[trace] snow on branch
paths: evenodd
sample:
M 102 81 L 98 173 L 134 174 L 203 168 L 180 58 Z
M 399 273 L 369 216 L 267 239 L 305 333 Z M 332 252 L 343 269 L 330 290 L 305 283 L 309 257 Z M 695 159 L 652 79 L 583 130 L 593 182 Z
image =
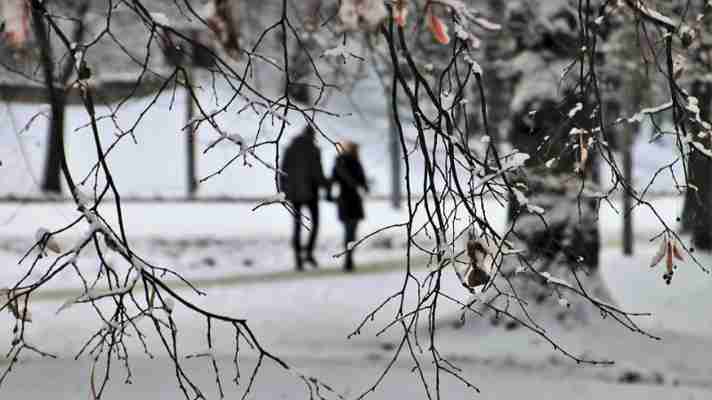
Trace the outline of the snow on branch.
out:
M 132 291 L 138 281 L 139 275 L 135 275 L 134 277 L 127 285 L 118 287 L 111 290 L 101 290 L 91 289 L 80 295 L 79 296 L 70 298 L 61 305 L 55 313 L 58 314 L 74 305 L 80 303 L 93 302 L 104 298 L 125 295 Z
M 642 109 L 637 113 L 628 119 L 628 122 L 640 122 L 644 115 L 651 115 L 655 114 L 671 109 L 673 105 L 672 101 L 667 102 L 656 106 Z
M 675 31 L 677 25 L 671 18 L 664 15 L 658 11 L 652 8 L 647 5 L 641 0 L 627 0 L 626 2 L 630 7 L 641 15 L 641 16 L 650 21 L 665 28 L 670 31 Z

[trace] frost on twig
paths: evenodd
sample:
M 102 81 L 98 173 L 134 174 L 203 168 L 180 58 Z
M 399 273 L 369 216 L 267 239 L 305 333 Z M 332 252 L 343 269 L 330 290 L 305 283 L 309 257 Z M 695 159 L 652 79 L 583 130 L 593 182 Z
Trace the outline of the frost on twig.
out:
M 359 60 L 364 59 L 358 55 L 358 50 L 356 47 L 356 41 L 352 40 L 346 40 L 341 42 L 334 47 L 324 50 L 321 56 L 326 58 L 335 57 L 340 59 L 345 65 L 348 58 L 353 58 Z
M 40 250 L 48 249 L 57 254 L 61 253 L 62 249 L 57 240 L 45 227 L 41 227 L 36 231 L 35 238 L 36 242 L 39 243 Z
M 252 211 L 254 211 L 264 206 L 270 205 L 273 204 L 281 204 L 285 203 L 286 199 L 286 196 L 284 192 L 280 192 L 270 197 L 265 199 L 253 208 Z

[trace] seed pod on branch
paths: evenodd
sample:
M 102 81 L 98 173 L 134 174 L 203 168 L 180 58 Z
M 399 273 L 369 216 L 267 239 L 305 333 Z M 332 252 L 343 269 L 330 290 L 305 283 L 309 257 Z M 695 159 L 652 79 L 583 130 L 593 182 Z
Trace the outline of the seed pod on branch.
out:
M 0 294 L 5 294 L 7 297 L 7 301 L 8 311 L 17 319 L 26 322 L 32 322 L 32 316 L 28 308 L 23 305 L 28 303 L 28 297 L 27 293 L 16 295 L 16 292 L 8 289 L 4 288 L 0 290 Z
M 487 245 L 479 240 L 470 239 L 467 243 L 467 253 L 470 259 L 470 266 L 467 271 L 463 283 L 468 287 L 472 288 L 487 284 L 490 280 L 492 255 Z
M 684 259 L 679 249 L 676 241 L 666 234 L 651 262 L 650 267 L 654 267 L 660 263 L 664 258 L 666 271 L 663 278 L 667 284 L 670 284 L 674 271 L 674 258 L 684 262 Z

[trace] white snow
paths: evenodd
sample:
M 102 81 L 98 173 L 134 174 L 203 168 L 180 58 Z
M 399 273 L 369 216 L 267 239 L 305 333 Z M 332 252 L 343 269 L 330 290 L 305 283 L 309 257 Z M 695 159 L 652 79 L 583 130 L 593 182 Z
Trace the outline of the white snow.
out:
M 336 47 L 325 50 L 322 55 L 324 57 L 341 57 L 344 63 L 354 55 L 356 55 L 359 53 L 359 49 L 356 47 L 357 43 L 354 39 L 339 43 Z
M 246 317 L 265 347 L 288 360 L 293 367 L 330 380 L 337 389 L 357 392 L 373 382 L 389 353 L 381 347 L 398 339 L 398 329 L 374 336 L 393 315 L 396 304 L 389 305 L 354 338 L 344 339 L 370 310 L 403 285 L 403 247 L 397 242 L 392 249 L 363 248 L 356 253 L 357 264 L 387 259 L 400 260 L 398 270 L 347 275 L 318 273 L 280 277 L 270 273 L 291 271 L 289 241 L 290 217 L 280 205 L 269 205 L 251 213 L 250 205 L 125 204 L 132 249 L 151 261 L 173 266 L 192 279 L 206 283 L 207 297 L 192 297 L 198 305 L 223 314 Z M 701 399 L 708 395 L 710 368 L 706 353 L 698 350 L 711 345 L 712 321 L 704 317 L 712 290 L 712 279 L 689 262 L 679 265 L 670 287 L 664 284 L 661 270 L 647 266 L 658 245 L 645 241 L 660 229 L 646 209 L 635 210 L 636 257 L 622 257 L 618 248 L 621 217 L 609 207 L 601 207 L 600 228 L 605 248 L 601 254 L 601 272 L 617 304 L 629 311 L 654 313 L 636 321 L 665 339 L 659 343 L 632 333 L 608 320 L 595 320 L 582 329 L 548 320 L 539 321 L 560 344 L 576 354 L 597 359 L 613 358 L 620 365 L 607 368 L 578 367 L 562 358 L 549 344 L 521 328 L 509 332 L 483 321 L 473 327 L 450 328 L 459 315 L 459 307 L 443 300 L 438 307 L 438 345 L 442 354 L 452 359 L 487 395 L 508 396 L 511 378 L 523 384 L 540 384 L 542 393 L 531 398 L 549 399 L 555 392 L 565 397 L 631 399 L 641 392 L 645 399 L 670 398 L 686 393 Z M 63 281 L 29 304 L 34 318 L 28 332 L 29 343 L 40 343 L 61 356 L 60 361 L 40 361 L 33 357 L 14 370 L 2 394 L 23 393 L 25 399 L 41 398 L 50 391 L 68 396 L 85 394 L 87 362 L 70 360 L 92 329 L 104 327 L 89 304 L 73 304 L 83 293 L 65 297 L 54 289 L 77 287 L 76 281 Z M 34 219 L 44 219 L 49 230 L 68 221 L 76 212 L 68 205 L 51 204 L 15 206 L 8 204 L 0 206 L 0 221 L 11 215 L 10 222 L 0 226 L 0 282 L 14 281 L 24 269 L 14 262 L 32 240 Z M 151 380 L 136 372 L 136 389 L 122 385 L 118 377 L 112 380 L 108 398 L 113 399 L 137 389 L 135 399 L 151 398 L 157 390 L 171 391 L 175 386 L 165 359 L 155 364 L 145 358 L 137 342 L 130 345 L 135 371 L 154 370 Z M 183 354 L 206 354 L 205 322 L 169 298 L 165 305 L 178 323 Z M 327 270 L 339 267 L 339 261 L 329 265 L 328 255 L 340 248 L 340 228 L 332 205 L 324 204 L 319 256 Z M 384 224 L 399 222 L 406 211 L 395 212 L 382 202 L 368 202 L 362 234 Z M 232 343 L 229 328 L 215 325 L 213 353 L 227 377 L 230 373 Z M 661 371 L 666 380 L 663 386 L 626 386 L 614 384 L 621 373 L 628 371 Z M 268 368 L 258 379 L 258 393 L 288 390 L 288 375 Z M 465 302 L 469 297 L 453 272 L 444 275 L 441 290 Z M 679 199 L 665 198 L 653 202 L 667 222 L 672 224 L 679 209 Z M 393 379 L 404 387 L 418 387 L 406 372 L 411 365 L 404 359 L 396 364 Z M 505 211 L 494 202 L 487 202 L 488 217 L 503 229 Z M 209 370 L 187 361 L 206 389 L 211 388 Z M 28 385 L 37 376 L 46 372 L 61 378 Z M 190 262 L 206 256 L 214 257 L 214 267 Z M 160 355 L 160 345 L 152 335 L 147 342 Z M 112 268 L 123 272 L 128 266 L 114 259 Z M 569 295 L 559 300 L 562 307 L 577 300 Z M 712 262 L 710 255 L 697 254 L 704 265 Z M 448 393 L 459 393 L 456 384 L 445 384 Z M 11 315 L 1 314 L 0 323 L 11 324 Z M 413 272 L 420 278 L 429 271 L 420 267 Z M 254 259 L 251 267 L 239 265 L 246 258 Z M 240 280 L 250 275 L 265 277 L 260 280 Z M 681 382 L 679 387 L 670 386 L 673 379 Z M 249 356 L 243 361 L 248 365 L 255 360 Z M 88 261 L 80 258 L 77 262 L 81 267 Z M 348 376 L 362 376 L 357 383 Z M 583 386 L 591 397 L 579 392 Z M 98 291 L 83 296 L 103 295 Z M 100 211 L 109 213 L 109 205 Z M 405 304 L 413 304 L 409 295 Z

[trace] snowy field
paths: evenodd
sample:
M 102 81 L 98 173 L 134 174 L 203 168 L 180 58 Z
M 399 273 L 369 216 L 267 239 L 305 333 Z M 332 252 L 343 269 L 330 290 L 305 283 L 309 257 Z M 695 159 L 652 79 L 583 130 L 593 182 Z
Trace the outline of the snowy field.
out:
M 709 334 L 679 332 L 654 328 L 653 333 L 663 336 L 663 342 L 650 341 L 603 320 L 584 327 L 562 327 L 547 321 L 549 333 L 574 353 L 596 358 L 617 360 L 616 366 L 604 368 L 578 366 L 555 353 L 548 344 L 520 329 L 508 333 L 501 327 L 486 326 L 476 330 L 450 327 L 448 321 L 456 311 L 445 307 L 438 337 L 441 352 L 455 362 L 483 392 L 482 399 L 517 398 L 526 393 L 531 399 L 709 399 L 712 371 L 708 356 L 712 343 Z M 370 386 L 387 361 L 395 341 L 394 335 L 372 336 L 393 310 L 388 308 L 359 336 L 350 340 L 344 339 L 363 315 L 397 287 L 401 279 L 399 272 L 324 278 L 308 277 L 300 280 L 208 289 L 209 296 L 197 302 L 215 311 L 247 317 L 258 335 L 271 350 L 282 356 L 299 372 L 320 377 L 350 399 Z M 44 344 L 61 355 L 58 361 L 30 360 L 20 365 L 2 391 L 9 398 L 44 399 L 49 392 L 63 399 L 87 398 L 89 365 L 87 360 L 74 361 L 68 358 L 86 336 L 86 329 L 99 325 L 80 306 L 54 316 L 58 300 L 35 303 L 33 310 L 39 323 L 32 327 L 31 340 Z M 116 372 L 107 398 L 172 399 L 179 395 L 166 359 L 147 360 L 138 349 L 134 349 L 134 385 L 121 384 L 124 372 Z M 268 363 L 252 398 L 307 399 L 307 393 L 294 376 Z M 372 399 L 426 398 L 410 371 L 411 363 L 402 360 Z M 178 308 L 176 318 L 180 320 L 180 340 L 187 353 L 204 349 L 204 323 Z M 672 288 L 648 287 L 637 288 L 638 300 L 648 304 L 640 310 L 653 308 L 655 293 L 661 289 L 676 290 L 678 298 L 685 297 L 685 279 L 679 279 Z M 231 376 L 230 335 L 219 331 L 216 351 L 226 380 Z M 198 360 L 186 362 L 207 392 L 214 396 L 211 371 Z M 444 398 L 462 398 L 467 392 L 456 381 L 444 379 Z M 640 374 L 642 381 L 635 384 L 618 384 L 619 379 L 629 372 Z M 616 250 L 603 254 L 606 264 L 616 261 Z M 446 292 L 457 293 L 455 281 L 446 280 Z M 256 361 L 248 356 L 241 367 L 246 370 Z M 625 274 L 643 275 L 651 271 L 636 269 Z M 228 385 L 228 395 L 240 390 Z M 274 302 L 275 293 L 279 293 L 280 301 Z
M 291 216 L 284 207 L 277 205 L 261 207 L 253 211 L 254 206 L 248 204 L 128 203 L 123 206 L 127 233 L 133 249 L 158 265 L 171 267 L 190 279 L 220 278 L 226 276 L 283 271 L 293 267 L 292 253 L 288 244 L 292 226 Z M 46 204 L 17 204 L 9 203 L 0 205 L 0 261 L 6 265 L 16 265 L 17 261 L 33 243 L 35 233 L 40 226 L 55 231 L 81 216 L 70 203 Z M 339 267 L 343 259 L 333 257 L 342 251 L 342 226 L 336 217 L 334 203 L 322 202 L 321 219 L 317 256 L 323 268 Z M 358 249 L 356 261 L 365 263 L 401 259 L 404 255 L 405 227 L 393 227 L 377 234 Z M 366 208 L 367 218 L 359 227 L 359 236 L 368 235 L 384 227 L 402 224 L 407 221 L 406 207 L 396 212 L 384 201 L 369 201 Z M 613 202 L 613 207 L 603 204 L 600 211 L 601 237 L 606 245 L 619 245 L 622 219 L 617 213 L 617 205 Z M 636 235 L 643 242 L 661 232 L 661 226 L 649 209 L 641 207 L 635 213 Z M 673 197 L 656 200 L 654 205 L 665 222 L 674 227 L 679 206 Z M 503 231 L 506 210 L 494 201 L 485 202 L 486 214 L 497 230 Z M 56 237 L 63 248 L 72 248 L 87 229 L 83 223 Z M 0 280 L 15 281 L 25 273 L 23 267 L 12 267 L 0 270 Z M 112 205 L 106 201 L 101 212 L 113 226 L 117 227 Z M 74 284 L 70 280 L 59 280 L 52 283 L 53 287 L 66 287 Z M 654 251 L 655 245 L 642 242 L 639 246 L 642 251 Z M 416 224 L 425 222 L 421 215 L 415 219 Z M 94 268 L 92 264 L 79 262 L 85 267 Z M 92 258 L 91 252 L 86 254 L 87 260 Z M 33 276 L 40 276 L 41 268 Z
M 364 315 L 402 284 L 403 247 L 396 231 L 382 233 L 356 255 L 365 270 L 349 277 L 338 272 L 340 260 L 331 258 L 339 249 L 341 232 L 332 205 L 324 203 L 318 255 L 326 272 L 293 273 L 288 237 L 291 222 L 286 211 L 278 206 L 264 207 L 252 212 L 249 204 L 127 204 L 125 210 L 135 250 L 153 262 L 172 267 L 199 283 L 204 283 L 208 296 L 195 299 L 198 304 L 217 312 L 247 318 L 267 348 L 281 356 L 302 373 L 318 376 L 351 399 L 372 385 L 391 355 L 398 331 L 373 336 L 395 311 L 388 307 L 357 337 L 345 339 Z M 636 256 L 623 258 L 619 249 L 620 217 L 609 206 L 601 208 L 601 234 L 606 246 L 601 255 L 601 271 L 617 304 L 630 311 L 654 313 L 652 317 L 642 318 L 639 323 L 664 339 L 660 343 L 630 332 L 608 320 L 597 320 L 586 326 L 559 324 L 554 319 L 543 321 L 550 335 L 575 354 L 616 361 L 616 365 L 607 368 L 578 366 L 552 350 L 551 346 L 521 328 L 511 331 L 482 322 L 458 328 L 454 323 L 460 313 L 453 305 L 440 307 L 438 345 L 482 391 L 483 399 L 507 399 L 525 395 L 533 399 L 707 399 L 712 397 L 712 364 L 708 358 L 712 347 L 712 321 L 708 316 L 712 279 L 690 263 L 680 265 L 670 287 L 663 283 L 661 270 L 647 267 L 656 247 L 646 241 L 660 230 L 648 211 L 641 209 L 636 213 Z M 1 390 L 2 398 L 46 399 L 50 393 L 57 399 L 88 398 L 88 360 L 73 361 L 70 357 L 99 323 L 89 307 L 75 306 L 57 315 L 56 310 L 76 283 L 67 278 L 41 294 L 31 307 L 35 321 L 30 328 L 29 339 L 60 356 L 59 361 L 30 358 L 21 364 Z M 55 229 L 72 220 L 76 213 L 69 204 L 0 205 L 0 286 L 10 285 L 24 269 L 15 262 L 32 241 L 37 225 Z M 174 378 L 166 359 L 147 360 L 138 347 L 134 349 L 134 385 L 121 384 L 124 373 L 117 369 L 107 399 L 178 399 Z M 268 363 L 251 398 L 308 398 L 308 393 L 294 376 Z M 371 399 L 426 398 L 410 369 L 413 365 L 403 358 Z M 175 318 L 180 321 L 180 339 L 186 353 L 204 350 L 204 321 L 178 307 Z M 403 222 L 404 212 L 395 212 L 384 202 L 370 201 L 366 207 L 368 218 L 360 232 L 364 234 L 385 225 Z M 230 332 L 217 330 L 216 352 L 227 383 L 232 375 Z M 212 376 L 203 359 L 187 361 L 210 398 L 216 398 Z M 667 223 L 673 224 L 680 207 L 676 199 L 670 198 L 654 202 Z M 444 398 L 463 398 L 468 392 L 453 380 L 444 380 Z M 462 299 L 465 295 L 453 275 L 446 275 L 443 290 Z M 505 211 L 488 202 L 490 218 L 501 223 Z M 63 244 L 72 245 L 79 231 L 59 237 Z M 631 373 L 641 379 L 633 385 L 618 381 Z M 0 326 L 11 326 L 11 315 L 0 315 Z M 237 388 L 228 384 L 228 398 L 244 389 L 244 384 Z M 11 334 L 0 336 L 0 346 L 7 348 Z M 246 352 L 244 371 L 256 360 Z M 712 264 L 710 256 L 699 255 L 704 266 Z

